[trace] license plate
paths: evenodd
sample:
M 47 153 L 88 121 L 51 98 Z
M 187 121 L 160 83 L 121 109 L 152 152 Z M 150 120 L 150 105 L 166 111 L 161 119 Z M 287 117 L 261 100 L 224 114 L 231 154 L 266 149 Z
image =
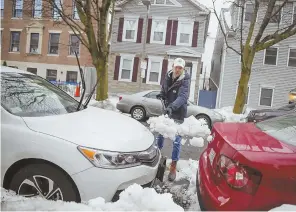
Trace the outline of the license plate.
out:
M 211 166 L 213 166 L 213 161 L 216 155 L 215 151 L 212 149 L 211 148 L 209 155 L 208 155 L 210 162 Z

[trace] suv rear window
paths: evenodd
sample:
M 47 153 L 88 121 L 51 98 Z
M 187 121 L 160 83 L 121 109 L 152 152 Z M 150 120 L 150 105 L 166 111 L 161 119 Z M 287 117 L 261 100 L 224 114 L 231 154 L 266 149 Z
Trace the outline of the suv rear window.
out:
M 262 130 L 262 131 L 271 136 L 285 143 L 287 143 L 296 146 L 296 114 L 291 114 L 287 116 L 283 116 L 271 119 L 261 122 L 257 123 L 256 126 Z

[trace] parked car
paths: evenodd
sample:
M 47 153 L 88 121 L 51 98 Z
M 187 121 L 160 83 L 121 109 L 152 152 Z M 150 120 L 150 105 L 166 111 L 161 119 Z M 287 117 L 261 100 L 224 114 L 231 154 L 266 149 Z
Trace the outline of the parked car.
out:
M 289 204 L 296 205 L 296 139 L 296 114 L 290 114 L 256 123 L 216 123 L 213 128 L 212 133 L 213 139 L 208 145 L 200 157 L 197 175 L 197 192 L 200 205 L 202 210 L 241 211 L 261 210 L 268 211 L 283 204 Z
M 296 88 L 295 88 L 289 92 L 289 103 L 291 103 L 296 102 Z
M 118 198 L 119 193 L 130 185 L 135 183 L 145 186 L 151 186 L 158 173 L 161 155 L 160 151 L 154 144 L 154 136 L 148 129 L 138 122 L 122 114 L 93 107 L 78 107 L 78 102 L 59 88 L 35 74 L 7 67 L 1 67 L 1 177 L 1 186 L 14 191 L 18 194 L 28 197 L 39 196 L 47 199 L 79 202 L 102 196 L 107 202 Z
M 296 113 L 296 102 L 292 103 L 276 109 L 269 109 L 253 110 L 248 114 L 247 119 L 248 122 L 259 122 L 268 119 L 280 116 L 282 115 Z
M 131 114 L 132 118 L 133 118 L 139 121 L 143 121 L 147 118 L 154 116 L 160 116 L 163 112 L 162 104 L 160 100 L 155 97 L 161 92 L 157 90 L 150 90 L 141 92 L 130 95 L 119 96 L 119 101 L 116 106 L 119 111 L 126 113 Z M 187 117 L 193 116 L 198 119 L 202 119 L 211 127 L 213 123 L 218 122 L 223 122 L 225 118 L 219 113 L 207 108 L 198 106 L 193 104 L 192 102 L 188 101 Z

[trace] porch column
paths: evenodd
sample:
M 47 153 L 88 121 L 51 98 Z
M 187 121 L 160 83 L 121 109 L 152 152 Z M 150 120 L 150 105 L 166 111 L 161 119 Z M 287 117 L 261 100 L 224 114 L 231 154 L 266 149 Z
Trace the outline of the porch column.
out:
M 193 61 L 192 64 L 192 71 L 191 80 L 190 89 L 189 100 L 193 102 L 194 102 L 195 91 L 196 85 L 196 81 L 197 71 L 198 63 L 197 61 Z

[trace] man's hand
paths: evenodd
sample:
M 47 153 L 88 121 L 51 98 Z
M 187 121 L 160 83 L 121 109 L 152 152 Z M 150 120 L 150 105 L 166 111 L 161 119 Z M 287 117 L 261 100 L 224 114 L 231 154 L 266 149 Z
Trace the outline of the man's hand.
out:
M 158 94 L 157 96 L 156 94 L 156 98 L 160 100 L 165 100 L 165 98 L 163 94 Z
M 172 114 L 173 111 L 171 107 L 167 107 L 165 111 L 165 115 L 166 115 L 170 116 L 168 117 L 171 118 Z

